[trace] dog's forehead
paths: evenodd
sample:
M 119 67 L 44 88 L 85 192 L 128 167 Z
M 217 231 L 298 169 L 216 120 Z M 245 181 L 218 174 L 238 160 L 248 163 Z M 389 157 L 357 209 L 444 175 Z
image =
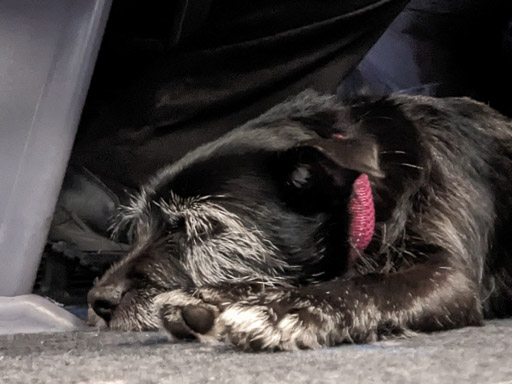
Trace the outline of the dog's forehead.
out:
M 272 128 L 267 126 L 261 128 L 247 127 L 239 128 L 220 138 L 204 145 L 190 152 L 172 165 L 160 169 L 157 173 L 145 186 L 146 191 L 161 192 L 167 192 L 171 189 L 176 189 L 179 185 L 188 187 L 187 189 L 192 191 L 200 186 L 205 188 L 208 183 L 213 184 L 220 183 L 223 179 L 258 166 L 262 166 L 267 155 L 288 149 L 300 141 L 309 139 L 310 135 L 295 125 L 283 123 Z M 210 185 L 210 189 L 214 189 L 214 185 Z

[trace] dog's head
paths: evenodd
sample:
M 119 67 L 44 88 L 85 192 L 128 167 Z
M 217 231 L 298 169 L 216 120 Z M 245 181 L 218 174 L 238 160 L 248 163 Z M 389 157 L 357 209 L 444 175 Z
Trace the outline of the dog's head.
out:
M 271 123 L 267 122 L 243 127 L 190 153 L 179 161 L 157 173 L 119 214 L 116 228 L 126 230 L 134 235 L 134 247 L 131 253 L 110 269 L 89 294 L 89 301 L 93 309 L 108 322 L 112 328 L 131 329 L 156 328 L 156 320 L 150 309 L 152 297 L 159 293 L 175 289 L 246 282 L 273 286 L 302 284 L 329 279 L 342 274 L 347 268 L 349 247 L 348 235 L 350 222 L 348 207 L 354 180 L 362 173 L 380 176 L 376 145 L 371 141 L 348 137 L 342 140 L 331 137 L 332 133 L 311 129 L 310 120 L 278 119 Z

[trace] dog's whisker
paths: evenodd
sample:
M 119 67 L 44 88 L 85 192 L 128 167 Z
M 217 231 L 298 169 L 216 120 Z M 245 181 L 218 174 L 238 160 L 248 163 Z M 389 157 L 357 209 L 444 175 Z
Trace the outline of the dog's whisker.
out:
M 394 151 L 381 151 L 378 153 L 383 154 L 407 154 L 407 152 L 403 151 L 396 150 Z
M 416 165 L 408 163 L 394 163 L 405 167 L 413 168 L 417 169 L 422 170 L 425 168 L 417 165 Z

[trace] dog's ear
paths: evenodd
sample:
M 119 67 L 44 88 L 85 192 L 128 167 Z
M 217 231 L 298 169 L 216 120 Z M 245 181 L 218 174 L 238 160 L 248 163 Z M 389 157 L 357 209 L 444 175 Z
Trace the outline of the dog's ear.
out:
M 374 177 L 384 177 L 379 165 L 377 144 L 371 139 L 362 140 L 356 139 L 319 138 L 312 139 L 286 151 L 280 161 L 280 180 L 285 180 L 284 193 L 284 198 L 287 203 L 301 208 L 306 207 L 311 211 L 330 209 L 338 203 L 345 204 L 352 191 L 353 183 L 360 174 L 364 173 Z
M 331 166 L 335 168 L 351 170 L 361 174 L 363 173 L 375 177 L 380 178 L 385 177 L 379 166 L 378 146 L 375 141 L 370 138 L 340 138 L 334 137 L 332 138 L 315 138 L 302 143 L 298 146 L 299 152 L 301 149 L 313 149 L 319 152 L 322 157 L 332 162 Z

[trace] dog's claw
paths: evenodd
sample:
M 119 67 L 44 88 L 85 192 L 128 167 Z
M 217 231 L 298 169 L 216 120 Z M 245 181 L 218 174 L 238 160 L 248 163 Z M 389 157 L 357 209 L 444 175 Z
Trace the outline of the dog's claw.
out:
M 164 318 L 162 319 L 163 327 L 171 334 L 175 337 L 182 340 L 193 340 L 197 338 L 190 330 L 186 325 L 180 322 L 172 321 L 168 321 Z

